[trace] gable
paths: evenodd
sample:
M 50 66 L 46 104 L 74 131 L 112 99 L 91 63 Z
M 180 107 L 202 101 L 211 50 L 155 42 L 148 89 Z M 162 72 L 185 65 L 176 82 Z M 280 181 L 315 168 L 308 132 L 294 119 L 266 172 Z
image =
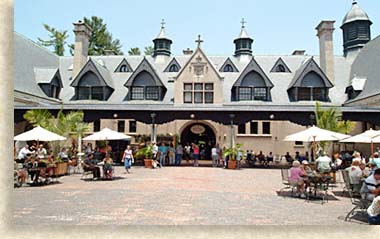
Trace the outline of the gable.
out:
M 120 63 L 116 68 L 114 72 L 117 73 L 129 72 L 133 72 L 133 70 L 131 66 L 129 64 L 125 58 L 123 58 L 123 59 Z
M 276 62 L 272 68 L 270 72 L 280 72 L 291 73 L 290 69 L 289 68 L 285 63 L 281 57 L 276 61 Z
M 169 63 L 165 69 L 164 72 L 176 72 L 180 71 L 181 67 L 177 60 L 175 59 L 177 58 L 173 58 Z M 173 66 L 176 66 L 178 70 L 177 71 L 173 71 L 172 68 L 173 70 Z
M 145 57 L 144 57 L 140 64 L 137 67 L 133 73 L 124 85 L 124 86 L 128 87 L 132 86 L 134 81 L 136 77 L 141 76 L 140 72 L 141 73 L 146 74 L 146 73 L 150 74 L 154 81 L 155 85 L 160 86 L 164 86 L 158 75 L 152 66 Z
M 239 72 L 239 71 L 235 65 L 231 60 L 232 59 L 228 58 L 226 60 L 220 68 L 219 71 L 222 72 Z M 229 64 L 231 67 L 232 71 L 226 71 L 226 68 Z
M 244 79 L 246 79 L 246 76 L 250 77 L 251 76 L 255 78 L 257 79 L 253 81 L 257 81 L 259 75 L 262 79 L 266 87 L 271 87 L 271 89 L 274 85 L 273 84 L 265 73 L 262 69 L 258 64 L 254 58 L 253 56 L 251 60 L 243 71 L 242 73 L 235 82 L 233 86 L 235 87 L 241 85 Z

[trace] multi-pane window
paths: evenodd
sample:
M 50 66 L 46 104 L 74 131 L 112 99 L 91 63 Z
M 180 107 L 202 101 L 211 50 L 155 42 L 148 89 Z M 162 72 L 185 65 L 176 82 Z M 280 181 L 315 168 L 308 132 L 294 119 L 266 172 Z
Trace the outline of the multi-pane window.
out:
M 184 83 L 184 103 L 194 103 L 198 104 L 205 103 L 213 103 L 213 89 L 214 91 L 213 83 Z
M 129 123 L 129 131 L 130 133 L 134 133 L 137 132 L 137 122 L 134 120 L 130 120 Z
M 310 87 L 302 87 L 298 88 L 298 94 L 297 98 L 300 102 L 302 100 L 309 101 L 314 100 L 325 101 L 327 100 L 326 95 L 326 89 L 324 88 L 314 87 L 316 88 Z
M 238 87 L 238 100 L 241 101 L 257 100 L 261 100 L 266 101 L 268 97 L 267 96 L 267 88 L 265 87 Z
M 271 134 L 270 126 L 270 122 L 262 122 L 262 134 Z
M 134 100 L 159 100 L 159 87 L 157 86 L 133 86 L 135 87 L 131 87 L 131 99 Z
M 238 126 L 238 134 L 246 134 L 246 124 L 244 123 L 240 124 Z
M 258 134 L 258 122 L 250 122 L 250 134 Z
M 134 100 L 143 100 L 144 98 L 144 87 L 132 87 L 131 95 L 131 99 Z
M 158 100 L 159 98 L 159 88 L 156 86 L 148 86 L 145 88 L 146 92 L 146 99 L 149 100 Z
M 80 86 L 82 87 L 78 87 L 78 99 L 81 100 L 87 100 L 85 99 L 92 100 L 104 100 L 104 96 L 103 87 L 92 87 L 90 86 L 86 87 Z
M 118 123 L 118 132 L 120 132 L 124 133 L 125 131 L 125 121 L 123 120 L 119 120 Z

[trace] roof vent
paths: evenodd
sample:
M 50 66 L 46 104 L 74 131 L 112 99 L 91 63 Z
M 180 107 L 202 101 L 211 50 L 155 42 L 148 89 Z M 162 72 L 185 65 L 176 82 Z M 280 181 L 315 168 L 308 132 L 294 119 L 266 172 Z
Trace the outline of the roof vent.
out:
M 191 48 L 186 48 L 188 49 L 183 50 L 183 54 L 186 55 L 192 55 L 193 54 L 193 50 L 189 49 Z
M 294 50 L 292 54 L 293 55 L 305 55 L 305 52 L 307 51 L 303 50 Z

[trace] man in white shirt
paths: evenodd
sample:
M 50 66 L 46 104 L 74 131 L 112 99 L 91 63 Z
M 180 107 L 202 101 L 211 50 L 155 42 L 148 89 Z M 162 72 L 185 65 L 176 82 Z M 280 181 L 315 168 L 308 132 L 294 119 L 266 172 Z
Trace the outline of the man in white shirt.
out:
M 363 196 L 366 195 L 366 198 L 371 201 L 377 196 L 380 195 L 380 169 L 376 169 L 373 174 L 366 178 L 361 189 L 361 193 Z
M 28 149 L 28 145 L 26 145 L 19 151 L 18 155 L 18 159 L 23 160 L 27 159 L 27 155 L 30 154 L 34 153 L 32 152 Z
M 217 150 L 216 144 L 211 150 L 212 163 L 213 167 L 216 167 L 218 163 L 219 157 Z
M 322 152 L 321 156 L 316 160 L 317 168 L 318 171 L 324 173 L 330 172 L 331 170 L 331 162 L 332 162 L 331 158 L 327 156 L 326 152 Z
M 156 143 L 157 142 L 153 142 L 153 148 L 152 151 L 153 157 L 155 160 L 158 152 L 158 147 Z
M 380 225 L 380 196 L 377 196 L 373 201 L 371 205 L 369 206 L 367 210 L 368 216 L 368 220 L 369 224 L 374 225 Z

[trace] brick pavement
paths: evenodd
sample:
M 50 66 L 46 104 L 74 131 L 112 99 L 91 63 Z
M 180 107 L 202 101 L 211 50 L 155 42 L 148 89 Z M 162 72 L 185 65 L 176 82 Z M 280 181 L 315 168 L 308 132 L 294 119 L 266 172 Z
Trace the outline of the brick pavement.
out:
M 14 206 L 13 215 L 14 223 L 19 225 L 34 224 L 51 225 L 58 224 L 81 225 L 140 225 L 144 224 L 167 225 L 221 225 L 225 224 L 244 225 L 331 225 L 350 224 L 354 222 L 346 222 L 342 219 L 352 207 L 349 198 L 336 196 L 343 189 L 339 186 L 329 191 L 330 200 L 322 205 L 320 200 L 308 202 L 303 199 L 279 196 L 277 192 L 283 187 L 281 180 L 281 174 L 279 169 L 255 169 L 227 170 L 219 168 L 201 167 L 165 167 L 161 169 L 148 169 L 141 167 L 133 167 L 132 174 L 123 174 L 123 167 L 116 167 L 116 173 L 117 179 L 113 181 L 82 181 L 80 173 L 59 178 L 60 183 L 41 187 L 24 187 L 14 189 Z

